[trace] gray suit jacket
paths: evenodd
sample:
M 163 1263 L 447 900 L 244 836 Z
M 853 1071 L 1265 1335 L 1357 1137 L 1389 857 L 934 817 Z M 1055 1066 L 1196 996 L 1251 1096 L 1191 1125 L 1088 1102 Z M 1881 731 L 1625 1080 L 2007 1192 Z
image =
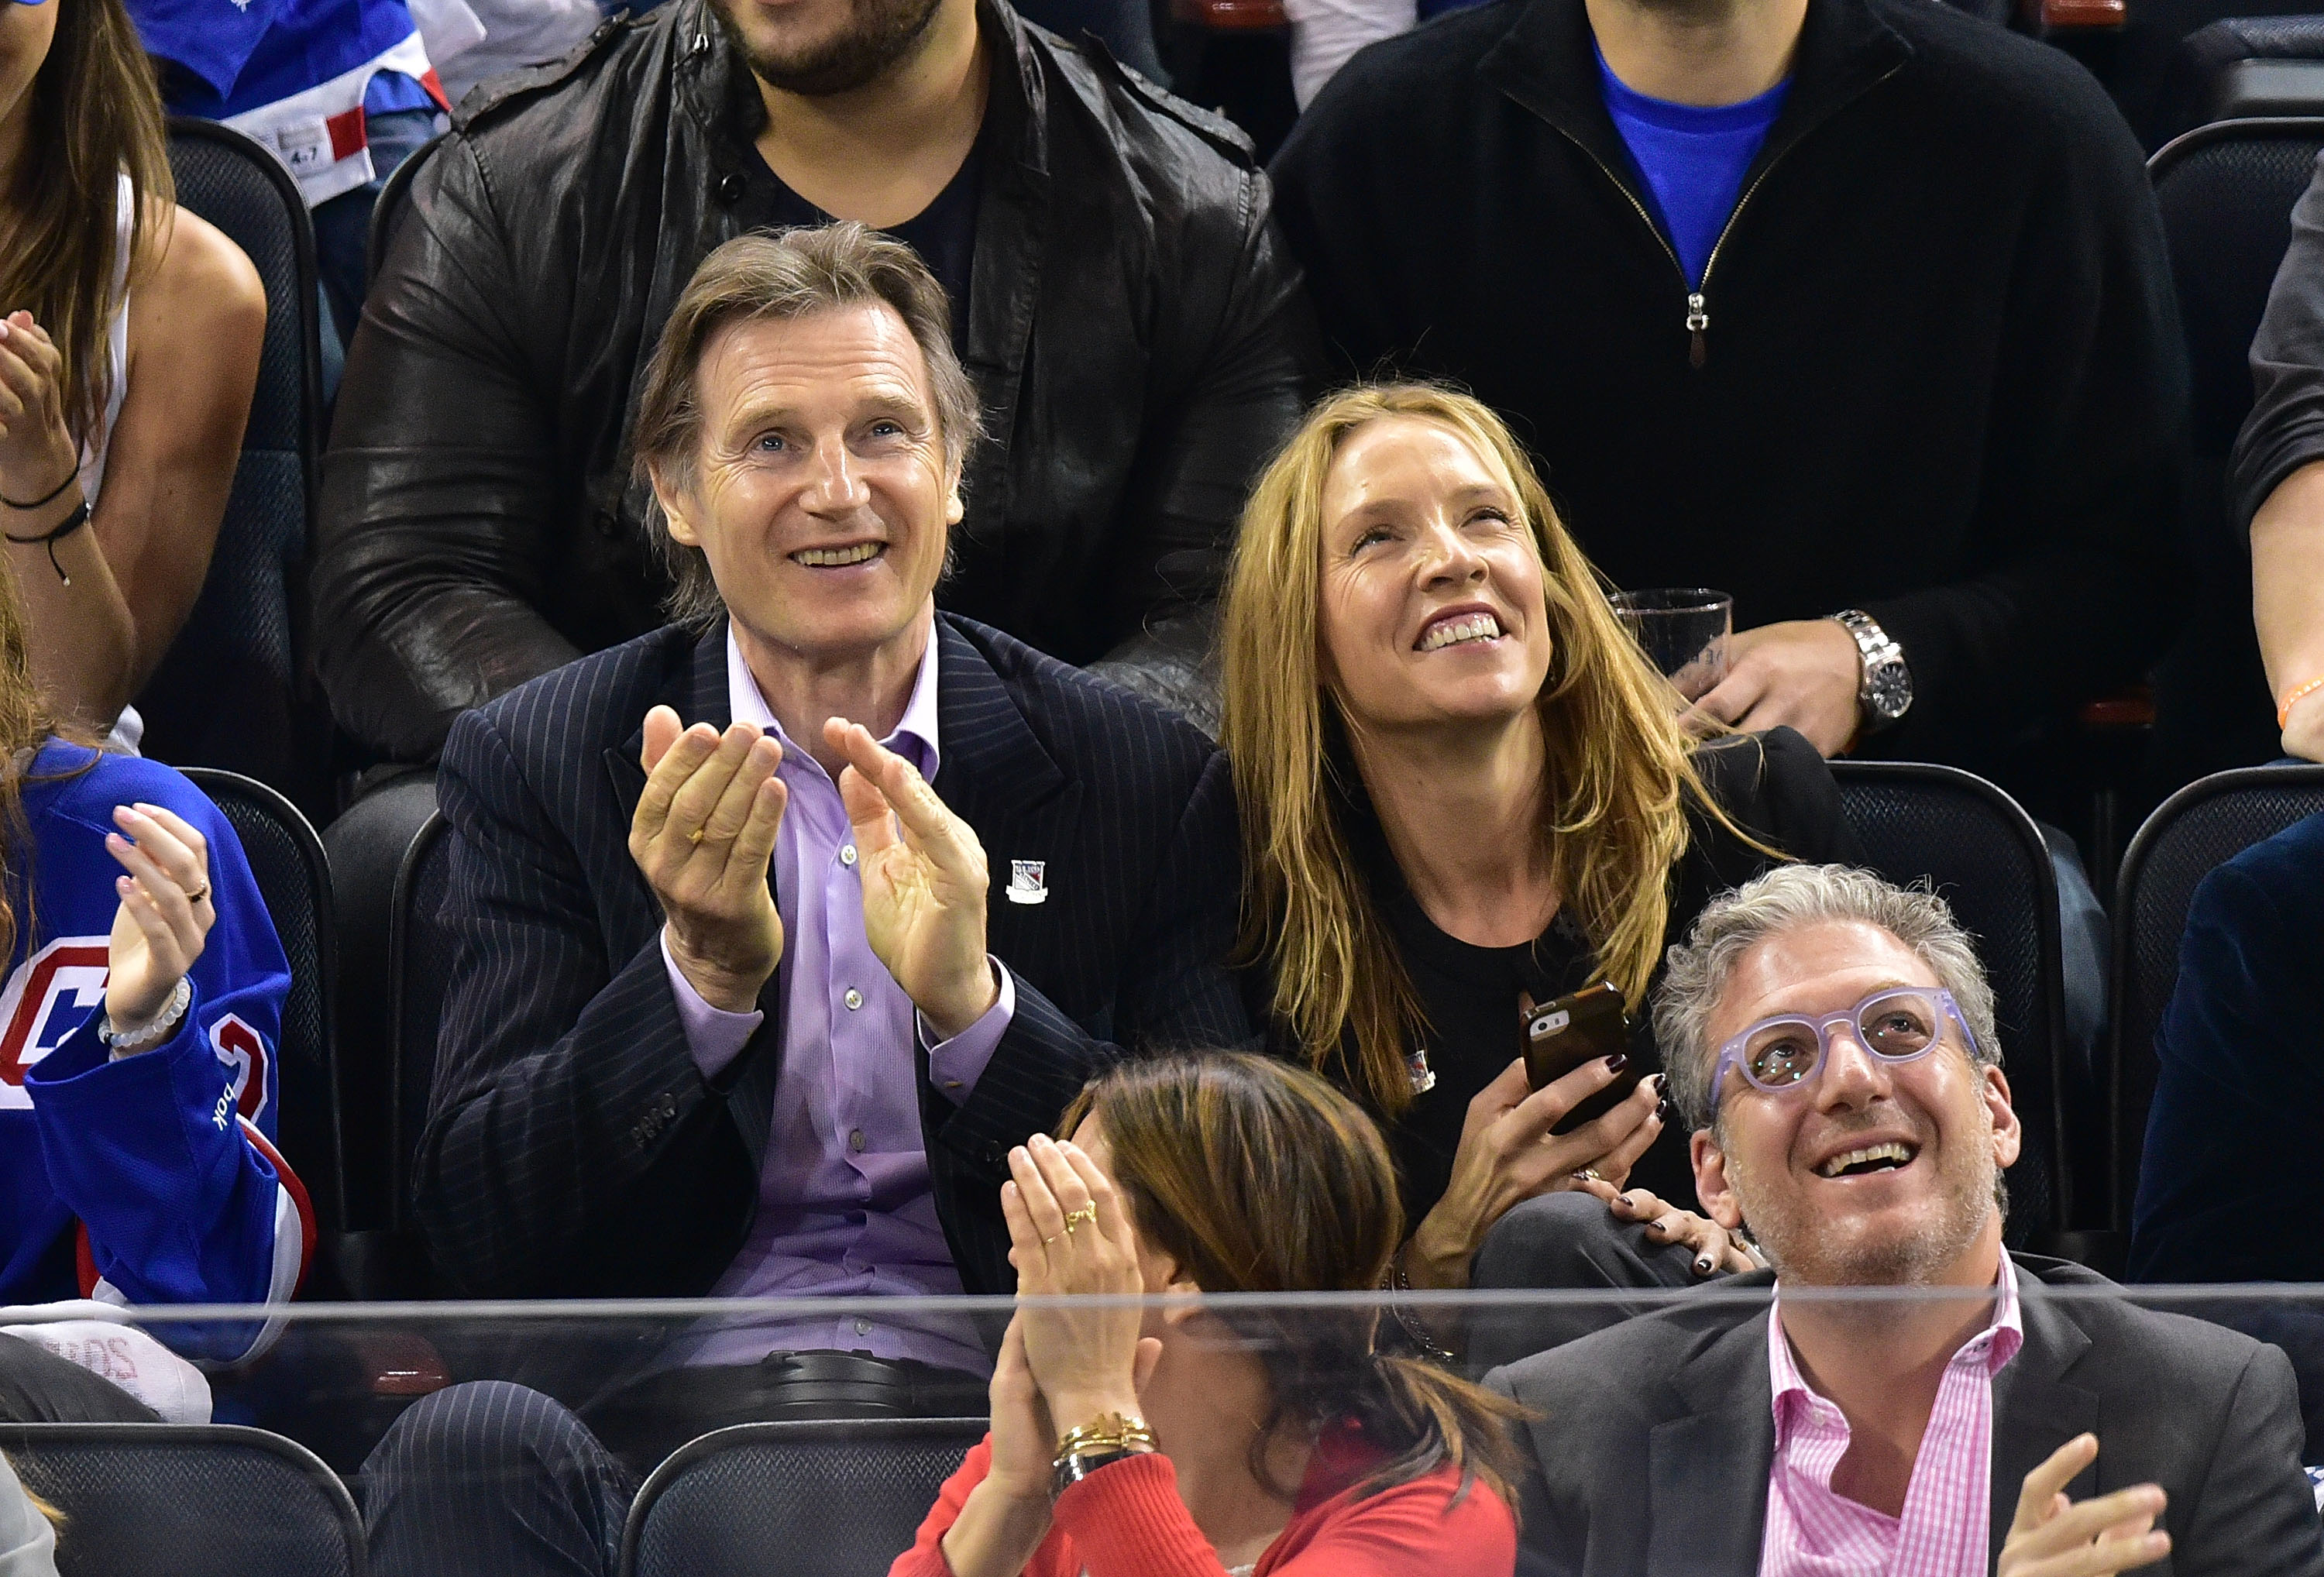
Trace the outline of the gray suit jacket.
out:
M 1997 1560 L 2026 1472 L 2085 1429 L 2098 1434 L 2099 1458 L 2067 1491 L 2075 1500 L 2149 1480 L 2167 1490 L 2171 1557 L 2141 1572 L 2157 1577 L 2236 1573 L 2324 1577 L 2324 1537 L 2299 1457 L 2303 1438 L 2292 1370 L 2282 1351 L 2206 1322 L 2140 1309 L 2117 1297 L 2044 1297 L 2045 1288 L 2103 1288 L 2112 1284 L 2075 1265 L 2018 1255 L 2025 1344 L 1996 1379 L 1990 1547 Z M 1521 1572 L 1589 1577 L 1752 1577 L 1757 1572 L 1774 1441 L 1766 1309 L 1721 1303 L 1665 1310 L 1491 1371 L 1485 1383 L 1539 1415 L 1525 1430 L 1539 1472 L 1524 1488 Z M 1771 1285 L 1763 1272 L 1720 1284 L 1733 1288 Z

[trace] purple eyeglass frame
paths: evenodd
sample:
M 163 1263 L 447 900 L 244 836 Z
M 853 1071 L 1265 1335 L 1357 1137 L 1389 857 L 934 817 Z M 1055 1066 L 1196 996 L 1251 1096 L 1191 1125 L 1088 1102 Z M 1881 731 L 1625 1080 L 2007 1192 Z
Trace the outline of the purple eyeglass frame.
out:
M 1886 987 L 1868 994 L 1848 1010 L 1817 1018 L 1798 1014 L 1777 1015 L 1754 1022 L 1721 1046 L 1709 1092 L 1709 1112 L 1715 1120 L 1727 1074 L 1731 1070 L 1740 1073 L 1752 1087 L 1775 1095 L 1805 1086 L 1817 1076 L 1830 1056 L 1830 1035 L 1832 1026 L 1845 1024 L 1868 1054 L 1882 1063 L 1899 1065 L 1924 1058 L 1942 1041 L 1941 1033 L 1917 1052 L 1895 1057 L 1878 1052 L 1862 1040 L 1859 1018 L 1868 1006 L 1888 997 L 1916 995 L 1932 998 L 1959 1032 L 1972 1061 L 1978 1054 L 1978 1043 L 1950 992 L 1943 987 Z M 1818 1056 L 1815 1064 L 1799 1079 L 1787 1085 L 1770 1087 L 1760 1084 L 1740 1061 L 1746 1043 L 1761 1030 L 1782 1024 L 1795 1024 L 1811 1029 L 1817 1039 Z

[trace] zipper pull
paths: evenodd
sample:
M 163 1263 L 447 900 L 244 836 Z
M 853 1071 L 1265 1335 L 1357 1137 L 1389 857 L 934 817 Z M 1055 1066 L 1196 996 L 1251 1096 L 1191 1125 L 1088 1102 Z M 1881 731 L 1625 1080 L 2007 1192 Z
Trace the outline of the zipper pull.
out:
M 1685 325 L 1692 337 L 1689 355 L 1690 366 L 1699 370 L 1704 365 L 1706 357 L 1705 337 L 1708 322 L 1704 294 L 1694 290 L 1687 295 L 1687 311 Z

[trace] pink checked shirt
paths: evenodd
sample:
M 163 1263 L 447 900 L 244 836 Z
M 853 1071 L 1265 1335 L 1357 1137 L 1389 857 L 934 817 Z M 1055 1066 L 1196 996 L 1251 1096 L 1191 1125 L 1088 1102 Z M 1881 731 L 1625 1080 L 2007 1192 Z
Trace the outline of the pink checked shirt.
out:
M 2004 1251 L 1994 1319 L 1960 1349 L 1947 1365 L 1916 1458 L 1901 1517 L 1893 1517 L 1844 1498 L 1831 1489 L 1832 1475 L 1850 1443 L 1849 1426 L 1838 1406 L 1813 1391 L 1802 1376 L 1782 1328 L 1780 1296 L 1768 1322 L 1775 1440 L 1759 1573 L 1766 1577 L 1986 1577 L 1989 1565 L 1993 1378 L 2014 1358 L 2024 1340 L 2014 1268 Z

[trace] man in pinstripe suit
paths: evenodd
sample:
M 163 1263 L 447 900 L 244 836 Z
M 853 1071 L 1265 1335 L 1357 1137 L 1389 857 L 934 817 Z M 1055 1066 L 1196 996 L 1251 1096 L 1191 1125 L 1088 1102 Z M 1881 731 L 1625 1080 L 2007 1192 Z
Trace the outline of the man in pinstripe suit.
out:
M 382 1570 L 590 1571 L 610 1556 L 627 1478 L 596 1437 L 636 1467 L 704 1429 L 847 1393 L 881 1411 L 982 1412 L 985 1350 L 965 1326 L 866 1315 L 878 1295 L 1011 1291 L 1000 1193 L 1008 1149 L 1050 1124 L 1088 1076 L 1124 1046 L 1241 1042 L 1250 1032 L 1224 962 L 1238 916 L 1234 813 L 1224 760 L 1191 727 L 993 631 L 933 611 L 977 404 L 951 344 L 944 292 L 909 249 L 851 224 L 733 240 L 707 258 L 671 317 L 646 381 L 633 444 L 657 493 L 678 591 L 674 626 L 542 677 L 455 724 L 438 788 L 455 837 L 448 922 L 458 935 L 416 1201 L 438 1262 L 462 1291 L 495 1296 L 828 1296 L 851 1299 L 849 1316 L 722 1322 L 578 1404 L 593 1432 L 546 1398 L 505 1384 L 456 1387 L 415 1406 L 374 1458 L 369 1512 Z

